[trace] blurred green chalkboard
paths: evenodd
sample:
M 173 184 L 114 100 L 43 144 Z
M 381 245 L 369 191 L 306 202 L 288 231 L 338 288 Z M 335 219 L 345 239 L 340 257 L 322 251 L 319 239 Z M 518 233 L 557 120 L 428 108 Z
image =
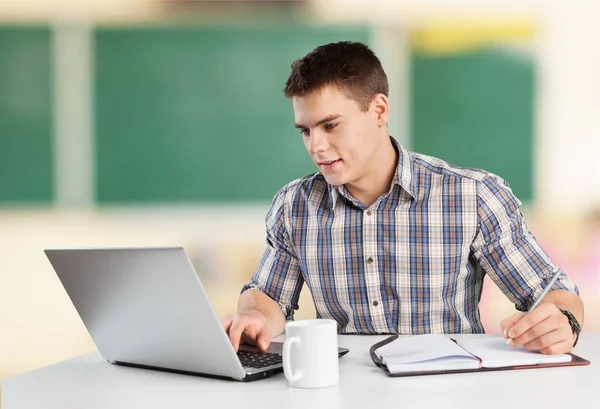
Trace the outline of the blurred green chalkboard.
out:
M 0 203 L 50 203 L 53 197 L 51 93 L 50 29 L 41 27 L 0 27 Z
M 98 28 L 95 35 L 96 62 L 95 75 L 97 197 L 100 203 L 269 201 L 280 187 L 291 180 L 316 171 L 304 149 L 301 137 L 294 128 L 291 102 L 284 98 L 282 90 L 292 62 L 321 44 L 339 40 L 368 41 L 370 32 L 364 27 L 307 27 L 296 25 L 258 27 L 184 27 Z
M 481 168 L 499 175 L 509 182 L 514 194 L 524 201 L 532 199 L 532 167 L 533 155 L 532 151 L 534 112 L 534 65 L 531 57 L 511 54 L 504 50 L 490 48 L 450 55 L 422 55 L 416 52 L 411 58 L 412 83 L 411 100 L 413 112 L 412 119 L 413 150 L 422 153 L 438 157 L 459 166 Z

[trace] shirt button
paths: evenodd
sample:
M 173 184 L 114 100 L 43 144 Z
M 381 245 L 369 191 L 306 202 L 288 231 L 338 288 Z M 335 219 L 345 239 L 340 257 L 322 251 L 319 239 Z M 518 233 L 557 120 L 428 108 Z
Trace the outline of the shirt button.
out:
M 370 210 L 368 210 L 367 213 L 368 216 L 371 216 L 372 215 L 372 211 Z
M 379 302 L 378 301 L 374 301 L 373 304 L 373 306 L 377 307 L 379 304 Z
M 371 264 L 372 262 L 373 264 L 373 259 L 374 258 L 370 257 L 367 259 L 367 263 Z

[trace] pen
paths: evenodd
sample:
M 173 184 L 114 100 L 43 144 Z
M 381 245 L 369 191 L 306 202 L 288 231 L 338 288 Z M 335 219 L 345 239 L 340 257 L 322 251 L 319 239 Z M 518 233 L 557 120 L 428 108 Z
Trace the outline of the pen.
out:
M 563 270 L 559 269 L 558 270 L 554 275 L 549 283 L 545 288 L 541 294 L 537 299 L 530 307 L 527 312 L 528 313 L 532 312 L 540 303 L 545 296 L 550 290 L 560 275 L 561 275 L 562 271 Z M 511 338 L 507 338 L 506 343 L 509 344 L 512 340 Z

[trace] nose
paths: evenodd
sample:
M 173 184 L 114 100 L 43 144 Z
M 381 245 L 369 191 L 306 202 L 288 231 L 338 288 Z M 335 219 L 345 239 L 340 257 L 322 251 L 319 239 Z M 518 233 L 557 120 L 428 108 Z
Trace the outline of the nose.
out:
M 310 142 L 310 151 L 314 153 L 318 152 L 322 152 L 326 150 L 329 146 L 326 133 L 315 131 L 311 133 Z

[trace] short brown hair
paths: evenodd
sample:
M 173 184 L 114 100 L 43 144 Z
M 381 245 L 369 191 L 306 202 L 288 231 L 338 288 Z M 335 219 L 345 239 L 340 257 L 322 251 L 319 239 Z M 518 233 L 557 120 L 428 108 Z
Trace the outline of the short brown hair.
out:
M 358 42 L 343 41 L 319 46 L 305 56 L 293 62 L 291 66 L 291 72 L 284 89 L 284 93 L 287 98 L 298 96 L 303 96 L 313 91 L 322 89 L 326 86 L 331 85 L 336 87 L 350 98 L 354 99 L 363 111 L 367 111 L 374 95 L 381 93 L 387 96 L 389 89 L 387 77 L 378 58 L 368 46 Z

